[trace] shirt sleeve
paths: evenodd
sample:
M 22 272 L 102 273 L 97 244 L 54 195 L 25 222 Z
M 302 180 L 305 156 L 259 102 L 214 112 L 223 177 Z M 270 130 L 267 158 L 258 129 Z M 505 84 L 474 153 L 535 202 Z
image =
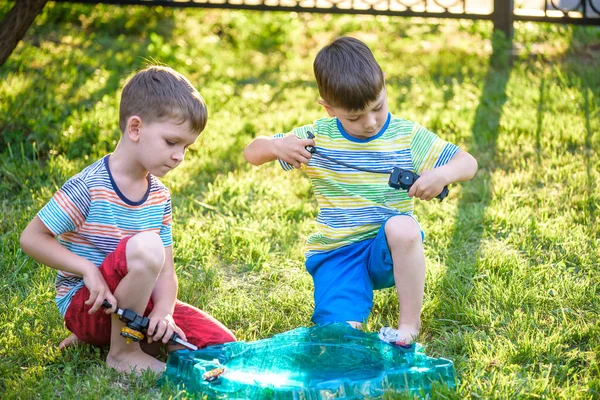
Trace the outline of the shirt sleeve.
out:
M 460 149 L 459 147 L 442 139 L 422 126 L 415 124 L 412 134 L 410 146 L 414 171 L 418 174 L 447 164 Z
M 308 133 L 310 132 L 314 135 L 316 135 L 315 129 L 313 124 L 309 124 L 311 125 L 306 125 L 301 127 L 295 128 L 290 132 L 286 133 L 280 133 L 272 136 L 273 140 L 274 139 L 282 138 L 290 134 L 294 134 L 301 139 L 308 139 Z M 285 171 L 289 171 L 295 169 L 294 166 L 278 158 L 278 160 L 281 166 Z
M 89 212 L 91 199 L 88 188 L 85 182 L 76 175 L 70 179 L 57 191 L 49 202 L 39 211 L 37 215 L 50 231 L 56 236 L 60 235 L 67 232 L 77 232 L 84 223 Z
M 173 245 L 172 232 L 172 215 L 171 200 L 170 193 L 166 189 L 167 199 L 165 205 L 160 233 L 159 234 L 163 243 L 163 246 L 166 247 Z

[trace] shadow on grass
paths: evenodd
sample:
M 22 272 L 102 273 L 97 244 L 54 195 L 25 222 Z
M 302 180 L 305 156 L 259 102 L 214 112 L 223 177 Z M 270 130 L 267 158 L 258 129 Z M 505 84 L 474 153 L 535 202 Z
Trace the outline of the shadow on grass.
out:
M 589 95 L 590 91 L 589 90 L 584 94 L 585 102 L 586 128 L 586 151 L 585 155 L 586 159 L 586 165 L 588 181 L 588 194 L 590 195 L 595 192 L 595 188 L 596 184 L 594 177 L 592 173 L 593 164 L 592 159 L 593 152 L 592 145 L 592 139 L 593 133 L 591 129 L 590 118 L 591 118 L 590 107 Z M 596 220 L 596 212 L 598 207 L 598 203 L 594 201 L 589 201 L 589 210 L 592 222 Z
M 600 92 L 600 37 L 597 32 L 589 28 L 573 29 L 573 37 L 561 63 L 557 68 L 559 72 L 561 84 L 569 89 L 575 89 L 579 94 L 572 100 L 583 121 L 582 126 L 578 128 L 575 122 L 572 129 L 575 134 L 569 137 L 561 151 L 574 154 L 579 163 L 573 166 L 573 174 L 564 178 L 570 180 L 579 180 L 578 175 L 585 176 L 585 181 L 580 184 L 580 190 L 568 193 L 563 200 L 563 210 L 571 212 L 571 217 L 574 223 L 586 233 L 586 241 L 581 243 L 581 252 L 570 252 L 565 259 L 570 270 L 580 271 L 582 267 L 582 258 L 592 257 L 590 266 L 598 264 L 598 252 L 594 252 L 599 235 L 600 217 L 598 213 L 600 206 L 600 193 L 598 189 L 600 162 L 598 155 L 595 151 L 598 147 L 598 137 L 593 135 L 598 132 Z M 593 274 L 598 269 L 593 267 L 584 274 Z M 586 344 L 585 348 L 589 349 L 590 345 Z
M 592 142 L 593 134 L 590 119 L 592 118 L 590 108 L 591 99 L 589 98 L 594 95 L 590 86 L 586 85 L 587 81 L 583 81 L 582 87 L 584 102 L 585 124 L 586 129 L 585 146 L 585 150 L 584 154 L 586 165 L 587 180 L 586 207 L 586 211 L 589 216 L 587 223 L 594 224 L 597 218 L 598 203 L 600 199 L 595 188 L 597 184 L 593 174 L 594 164 L 593 158 L 594 152 L 592 146 Z M 597 158 L 594 158 L 595 159 L 597 163 Z
M 580 30 L 574 30 L 574 36 L 571 40 L 571 44 L 564 56 L 562 62 L 558 65 L 561 84 L 570 88 L 574 87 L 579 91 L 581 102 L 578 108 L 582 111 L 584 121 L 583 138 L 569 138 L 565 145 L 564 152 L 579 153 L 585 164 L 586 183 L 584 187 L 586 193 L 580 193 L 584 196 L 570 196 L 565 201 L 575 211 L 575 222 L 585 227 L 591 239 L 597 234 L 598 218 L 598 210 L 600 202 L 600 196 L 597 189 L 598 185 L 596 175 L 600 164 L 597 156 L 594 152 L 594 129 L 592 125 L 592 120 L 598 117 L 600 110 L 597 106 L 600 95 L 600 76 L 597 71 L 600 66 L 600 44 L 593 34 L 585 35 L 590 32 L 580 28 Z M 543 104 L 540 100 L 538 123 L 538 138 L 541 136 L 541 122 L 543 110 Z M 541 160 L 542 146 L 538 139 L 538 160 Z M 542 81 L 540 92 L 540 99 L 544 94 L 544 81 Z M 579 140 L 583 139 L 583 147 Z M 598 67 L 589 67 L 594 65 Z
M 540 85 L 540 90 L 538 107 L 537 112 L 536 138 L 536 147 L 535 145 L 536 153 L 536 160 L 538 168 L 541 167 L 542 161 L 542 145 L 541 141 L 543 124 L 543 118 L 545 98 L 545 79 L 542 77 Z
M 485 213 L 492 199 L 493 191 L 491 176 L 496 166 L 496 152 L 500 121 L 504 105 L 507 100 L 506 90 L 512 68 L 511 41 L 498 34 L 492 40 L 493 52 L 489 61 L 489 65 L 472 128 L 472 144 L 469 151 L 478 160 L 479 170 L 473 181 L 463 189 L 458 205 L 450 243 L 442 263 L 448 266 L 448 270 L 436 285 L 435 291 L 443 293 L 440 298 L 445 299 L 431 310 L 433 315 L 444 316 L 435 329 L 445 330 L 444 325 L 450 323 L 452 331 L 458 327 L 479 328 L 476 315 L 465 306 L 458 315 L 456 311 L 456 304 L 469 304 L 474 280 L 477 274 L 477 256 L 485 230 Z M 456 354 L 464 353 L 457 349 Z
M 173 13 L 159 13 L 138 7 L 111 13 L 99 12 L 95 19 L 89 16 L 95 12 L 89 5 L 74 5 L 52 4 L 47 6 L 43 14 L 38 17 L 38 25 L 32 28 L 20 47 L 0 70 L 0 80 L 21 75 L 31 78 L 23 82 L 20 92 L 8 101 L 4 112 L 6 117 L 0 125 L 0 153 L 14 150 L 15 145 L 22 145 L 24 155 L 29 159 L 45 158 L 51 150 L 64 154 L 71 159 L 105 153 L 113 150 L 112 136 L 98 126 L 97 122 L 80 116 L 98 108 L 98 103 L 107 97 L 116 98 L 123 79 L 139 68 L 144 66 L 155 55 L 149 48 L 153 41 L 160 40 L 166 43 L 170 42 L 175 24 Z M 82 95 L 77 94 L 93 80 L 100 81 L 97 87 Z M 48 43 L 56 43 L 63 53 L 49 54 Z M 28 47 L 37 47 L 41 49 L 35 60 L 28 59 L 32 51 Z M 77 128 L 72 132 L 64 132 L 70 119 Z M 95 75 L 103 69 L 111 72 L 105 79 Z M 119 135 L 115 127 L 114 136 Z M 52 62 L 45 61 L 52 56 Z

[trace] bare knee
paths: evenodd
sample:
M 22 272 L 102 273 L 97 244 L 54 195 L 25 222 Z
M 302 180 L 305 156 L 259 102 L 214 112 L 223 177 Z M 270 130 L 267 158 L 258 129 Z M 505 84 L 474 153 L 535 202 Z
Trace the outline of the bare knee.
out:
M 129 272 L 149 272 L 158 275 L 163 267 L 165 256 L 163 244 L 159 235 L 151 232 L 142 232 L 132 237 L 127 243 L 126 252 L 128 268 Z
M 385 225 L 385 230 L 387 242 L 390 249 L 401 248 L 410 248 L 421 244 L 422 240 L 420 228 L 417 222 L 412 218 L 408 216 L 395 216 L 388 220 Z

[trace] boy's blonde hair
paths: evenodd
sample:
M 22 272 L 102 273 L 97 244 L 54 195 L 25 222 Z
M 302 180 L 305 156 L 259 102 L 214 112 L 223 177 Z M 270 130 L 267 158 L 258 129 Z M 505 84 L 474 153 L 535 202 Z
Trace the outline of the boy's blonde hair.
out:
M 124 86 L 121 97 L 119 113 L 119 124 L 121 131 L 125 132 L 128 120 L 132 115 L 137 115 L 145 122 L 149 123 L 171 119 L 183 124 L 186 120 L 190 123 L 191 129 L 199 135 L 204 129 L 207 121 L 207 108 L 203 98 L 194 86 L 183 75 L 168 67 L 160 66 L 150 66 L 134 75 Z
M 320 96 L 329 106 L 341 108 L 354 112 L 363 110 L 371 103 L 378 99 L 384 87 L 384 75 L 379 65 L 376 61 L 370 49 L 360 40 L 350 37 L 340 37 L 320 50 L 315 59 L 313 66 Z

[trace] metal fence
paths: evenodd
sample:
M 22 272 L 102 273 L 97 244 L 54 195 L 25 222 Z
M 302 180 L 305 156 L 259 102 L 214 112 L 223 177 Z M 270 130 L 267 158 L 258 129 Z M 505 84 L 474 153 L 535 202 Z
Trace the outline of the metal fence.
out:
M 512 36 L 513 21 L 534 21 L 589 25 L 600 25 L 600 0 L 517 0 L 515 5 L 515 0 L 173 0 L 57 0 L 65 2 L 96 3 L 177 7 L 218 8 L 255 10 L 344 14 L 358 14 L 444 18 L 489 20 L 494 22 L 494 27 Z

